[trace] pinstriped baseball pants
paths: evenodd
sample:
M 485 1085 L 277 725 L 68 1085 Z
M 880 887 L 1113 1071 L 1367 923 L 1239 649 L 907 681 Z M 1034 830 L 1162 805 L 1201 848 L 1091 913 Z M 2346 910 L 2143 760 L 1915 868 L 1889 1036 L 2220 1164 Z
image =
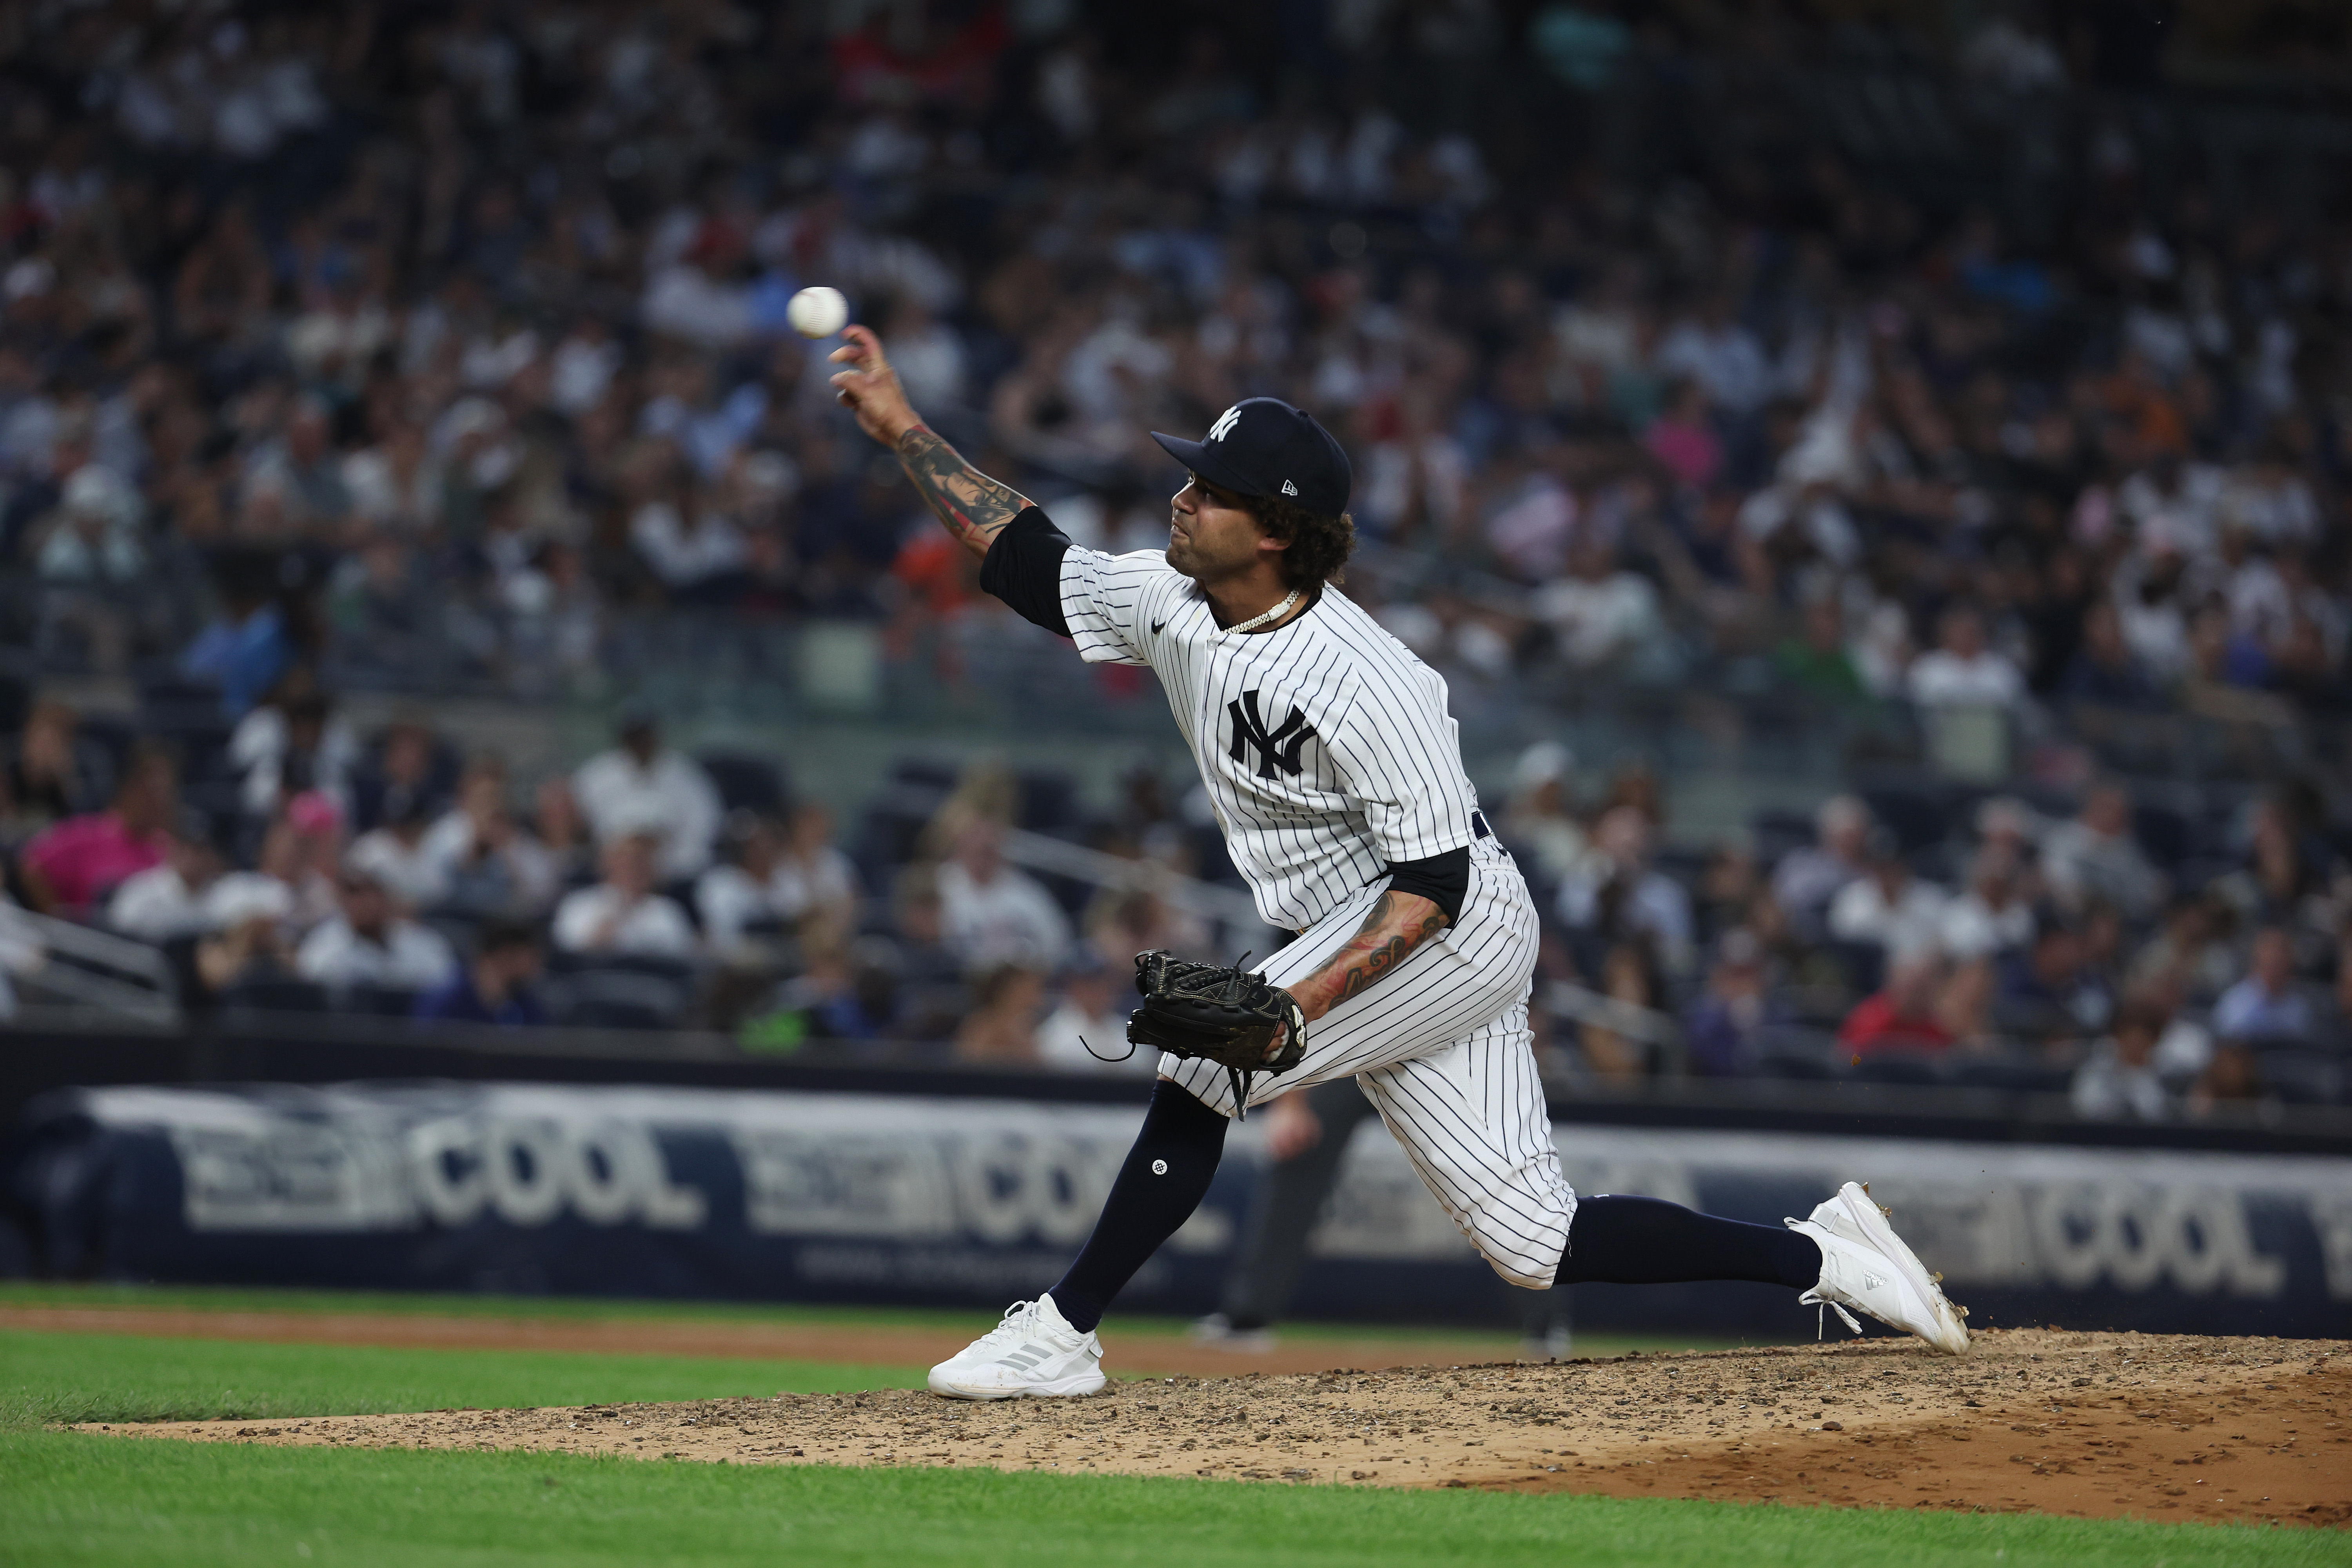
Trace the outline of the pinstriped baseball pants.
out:
M 1395 971 L 1308 1026 L 1306 1058 L 1288 1072 L 1253 1079 L 1249 1103 L 1259 1105 L 1295 1089 L 1352 1075 L 1447 1214 L 1501 1277 L 1516 1285 L 1539 1289 L 1552 1284 L 1577 1202 L 1560 1170 L 1532 1050 L 1528 1009 L 1538 938 L 1538 918 L 1526 885 L 1507 853 L 1491 837 L 1475 844 L 1460 920 L 1412 951 Z M 1365 888 L 1267 960 L 1260 973 L 1285 985 L 1314 971 L 1355 933 L 1385 885 Z M 1236 1108 L 1225 1070 L 1215 1063 L 1162 1056 L 1159 1070 L 1212 1108 L 1230 1117 Z

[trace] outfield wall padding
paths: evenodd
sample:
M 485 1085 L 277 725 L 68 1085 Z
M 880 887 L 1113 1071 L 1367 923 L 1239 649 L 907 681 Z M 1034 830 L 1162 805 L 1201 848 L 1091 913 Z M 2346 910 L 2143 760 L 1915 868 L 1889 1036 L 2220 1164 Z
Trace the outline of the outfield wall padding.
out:
M 236 1284 L 998 1307 L 1049 1285 L 1087 1234 L 1141 1115 L 1136 1106 L 659 1087 L 447 1084 L 80 1089 L 46 1101 L 20 1140 L 6 1182 L 31 1268 L 52 1277 Z M 1568 1176 L 1580 1193 L 1645 1194 L 1761 1224 L 1804 1213 L 1843 1179 L 1863 1178 L 1976 1323 L 2317 1336 L 2352 1329 L 2352 1162 L 2333 1156 L 2006 1144 L 1780 1132 L 1560 1125 L 1556 1135 Z M 1482 1266 L 1375 1121 L 1356 1135 L 1330 1211 L 1317 1232 L 1297 1311 L 1314 1318 L 1514 1323 L 1516 1294 Z M 1130 1286 L 1122 1309 L 1188 1314 L 1210 1310 L 1265 1156 L 1256 1122 L 1242 1123 L 1203 1208 Z M 1812 1330 L 1815 1314 L 1777 1287 L 1580 1287 L 1580 1327 L 1781 1336 Z

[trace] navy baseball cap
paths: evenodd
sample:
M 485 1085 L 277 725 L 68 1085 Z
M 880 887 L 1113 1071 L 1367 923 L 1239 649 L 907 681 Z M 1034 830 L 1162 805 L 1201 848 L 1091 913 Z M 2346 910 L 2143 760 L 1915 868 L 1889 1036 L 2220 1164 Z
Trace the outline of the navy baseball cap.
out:
M 1153 439 L 1180 463 L 1213 484 L 1248 497 L 1285 496 L 1312 513 L 1333 516 L 1346 511 L 1351 489 L 1351 466 L 1340 444 L 1307 412 L 1274 397 L 1255 397 L 1233 405 L 1212 425 L 1204 441 L 1195 442 L 1153 431 Z

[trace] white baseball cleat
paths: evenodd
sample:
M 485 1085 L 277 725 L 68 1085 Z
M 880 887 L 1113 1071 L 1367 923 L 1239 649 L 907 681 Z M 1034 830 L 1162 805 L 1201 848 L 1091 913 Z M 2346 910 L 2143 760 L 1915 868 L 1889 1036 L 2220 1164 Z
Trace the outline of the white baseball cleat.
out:
M 1848 1181 L 1805 1220 L 1787 1219 L 1787 1226 L 1816 1241 L 1823 1256 L 1820 1282 L 1800 1298 L 1801 1302 L 1832 1307 L 1856 1333 L 1862 1331 L 1853 1310 L 1919 1337 L 1949 1354 L 1966 1354 L 1969 1342 L 1961 1310 L 1947 1300 L 1937 1281 L 1887 1223 L 1885 1211 L 1871 1199 L 1864 1184 Z
M 1098 1365 L 1104 1352 L 1095 1332 L 1078 1331 L 1066 1321 L 1047 1294 L 1034 1300 L 1015 1302 L 1005 1311 L 998 1326 L 957 1354 L 931 1369 L 927 1382 L 931 1392 L 946 1397 L 989 1400 L 1030 1396 L 1064 1397 L 1090 1395 L 1104 1387 L 1106 1379 Z

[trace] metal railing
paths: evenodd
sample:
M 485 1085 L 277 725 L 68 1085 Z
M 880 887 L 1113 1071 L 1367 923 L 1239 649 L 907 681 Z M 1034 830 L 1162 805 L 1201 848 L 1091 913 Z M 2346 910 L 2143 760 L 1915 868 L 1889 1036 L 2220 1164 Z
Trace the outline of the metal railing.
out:
M 1177 873 L 1155 862 L 1116 856 L 1036 833 L 1015 829 L 1005 833 L 1002 848 L 1005 858 L 1026 868 L 1064 877 L 1117 891 L 1152 891 L 1174 910 L 1225 926 L 1227 938 L 1247 945 L 1256 933 L 1270 931 L 1248 893 Z
M 38 963 L 15 977 L 36 1007 L 46 999 L 79 1011 L 167 1028 L 178 1028 L 183 1021 L 176 978 L 165 954 L 142 942 L 24 910 L 10 910 L 5 917 L 29 944 L 37 944 L 43 953 Z

